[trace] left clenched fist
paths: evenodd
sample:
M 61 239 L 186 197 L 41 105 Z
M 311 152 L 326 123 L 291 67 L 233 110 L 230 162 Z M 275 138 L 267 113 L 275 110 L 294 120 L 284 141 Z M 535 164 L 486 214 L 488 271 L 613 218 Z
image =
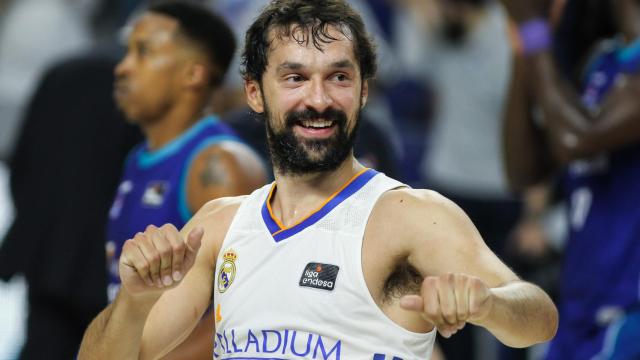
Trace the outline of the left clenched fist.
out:
M 492 290 L 479 278 L 463 274 L 450 274 L 426 277 L 422 283 L 420 295 L 408 295 L 401 298 L 400 304 L 403 309 L 419 312 L 424 319 L 435 326 L 441 335 L 448 338 L 464 327 L 467 322 L 473 323 L 482 320 L 489 312 L 493 304 Z

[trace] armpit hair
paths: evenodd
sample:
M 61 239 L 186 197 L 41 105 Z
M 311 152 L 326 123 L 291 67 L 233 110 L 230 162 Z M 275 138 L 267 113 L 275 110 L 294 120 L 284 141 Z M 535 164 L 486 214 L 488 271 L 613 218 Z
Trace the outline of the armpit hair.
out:
M 419 294 L 423 278 L 419 273 L 416 268 L 411 265 L 406 258 L 398 262 L 394 270 L 385 282 L 383 289 L 383 302 L 388 303 L 405 295 L 412 294 Z

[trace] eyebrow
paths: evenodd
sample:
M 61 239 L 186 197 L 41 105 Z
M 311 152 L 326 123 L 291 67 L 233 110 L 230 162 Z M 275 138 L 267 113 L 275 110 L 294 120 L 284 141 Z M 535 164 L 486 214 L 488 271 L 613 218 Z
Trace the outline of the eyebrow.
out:
M 281 72 L 291 70 L 298 70 L 304 67 L 303 66 L 301 63 L 290 62 L 288 61 L 278 65 L 277 70 L 279 72 Z
M 355 69 L 355 66 L 351 60 L 345 59 L 346 60 L 341 60 L 333 63 L 331 66 L 334 68 L 342 68 Z
M 287 61 L 277 66 L 277 72 L 282 72 L 294 70 L 299 70 L 305 67 L 303 64 L 295 62 Z M 346 69 L 355 69 L 355 66 L 352 61 L 348 60 L 349 59 L 345 59 L 334 62 L 330 65 L 331 68 Z

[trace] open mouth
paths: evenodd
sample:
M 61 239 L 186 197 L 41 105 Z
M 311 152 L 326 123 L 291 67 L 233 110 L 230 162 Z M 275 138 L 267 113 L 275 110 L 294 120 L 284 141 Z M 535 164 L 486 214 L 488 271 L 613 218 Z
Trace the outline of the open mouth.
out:
M 332 128 L 335 124 L 335 121 L 320 119 L 316 120 L 306 120 L 298 121 L 297 124 L 298 125 L 306 129 L 313 130 L 319 130 Z

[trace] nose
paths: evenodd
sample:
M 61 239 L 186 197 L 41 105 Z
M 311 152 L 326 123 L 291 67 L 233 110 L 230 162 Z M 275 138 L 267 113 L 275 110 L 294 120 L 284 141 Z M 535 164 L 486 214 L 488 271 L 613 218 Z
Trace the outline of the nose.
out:
M 308 108 L 312 108 L 321 113 L 323 112 L 333 104 L 333 100 L 327 90 L 323 81 L 319 79 L 311 79 L 307 93 L 305 97 L 305 104 Z
M 127 53 L 123 59 L 119 62 L 115 68 L 114 73 L 117 79 L 123 77 L 129 73 L 131 68 L 131 61 L 132 56 L 131 56 Z

